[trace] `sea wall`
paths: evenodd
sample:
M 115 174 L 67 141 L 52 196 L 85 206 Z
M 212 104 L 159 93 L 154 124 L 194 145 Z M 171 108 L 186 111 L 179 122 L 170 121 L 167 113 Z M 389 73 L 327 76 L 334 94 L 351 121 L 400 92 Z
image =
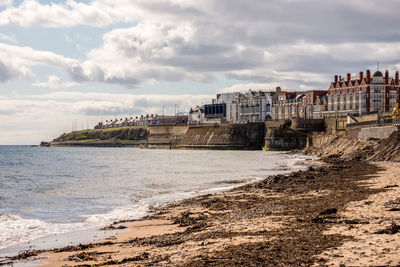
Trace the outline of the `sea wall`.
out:
M 290 128 L 291 128 L 304 133 L 316 132 L 320 132 L 325 131 L 326 127 L 324 119 L 292 119 Z
M 262 149 L 264 142 L 265 127 L 263 123 L 249 123 L 247 124 L 217 125 L 204 125 L 190 126 L 181 143 L 177 148 L 186 149 L 229 149 L 252 150 Z
M 48 145 L 44 144 L 40 146 L 62 147 L 138 147 L 136 148 L 141 147 L 146 144 L 146 140 L 98 140 L 94 141 L 88 140 L 82 140 L 78 141 L 69 141 L 55 142 L 51 142 L 50 141 Z
M 330 134 L 336 134 L 339 132 L 345 131 L 347 126 L 347 119 L 345 118 L 330 118 L 328 119 L 324 119 L 325 127 L 326 127 L 325 132 L 329 133 Z
M 309 134 L 315 132 L 320 132 L 325 131 L 326 127 L 325 121 L 319 119 L 315 120 L 297 119 L 282 121 L 278 122 L 272 121 L 267 121 L 265 124 L 266 130 L 265 143 L 264 150 L 275 150 L 282 151 L 297 149 L 302 149 L 307 146 L 310 141 L 308 137 Z
M 161 126 L 148 126 L 148 137 L 146 145 L 146 148 L 162 148 L 167 149 L 176 148 L 181 142 L 187 131 L 189 127 L 185 125 L 181 126 L 171 125 L 165 125 Z
M 361 128 L 359 133 L 358 136 L 359 139 L 364 139 L 364 140 L 372 138 L 381 139 L 385 139 L 389 137 L 392 133 L 398 130 L 399 129 L 395 126 L 383 126 L 381 127 L 375 127 L 365 128 Z
M 332 142 L 339 137 L 335 134 L 320 133 L 316 133 L 308 137 L 308 141 L 307 146 L 320 147 L 322 147 Z

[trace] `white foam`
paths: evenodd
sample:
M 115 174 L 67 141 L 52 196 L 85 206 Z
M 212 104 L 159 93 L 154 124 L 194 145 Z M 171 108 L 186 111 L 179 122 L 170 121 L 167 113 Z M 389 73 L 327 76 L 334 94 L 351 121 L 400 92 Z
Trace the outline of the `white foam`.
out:
M 72 231 L 76 229 L 82 229 L 82 225 L 78 224 L 62 223 L 50 223 L 46 222 L 36 219 L 26 219 L 14 214 L 4 214 L 0 216 L 0 249 L 4 248 L 20 243 L 24 242 L 28 242 L 41 237 L 49 235 L 64 233 Z
M 97 214 L 84 216 L 85 220 L 81 222 L 63 223 L 46 222 L 36 219 L 26 219 L 14 214 L 4 214 L 0 216 L 0 250 L 18 244 L 32 241 L 39 238 L 52 235 L 63 234 L 96 227 L 98 228 L 106 226 L 115 221 L 127 219 L 137 219 L 146 215 L 148 211 L 148 205 L 143 206 L 139 206 L 132 208 L 121 208 L 113 210 L 111 212 L 104 214 Z
M 148 212 L 148 204 L 144 204 L 142 205 L 138 205 L 134 207 L 127 207 L 115 209 L 105 214 L 97 214 L 85 216 L 87 218 L 86 221 L 87 223 L 94 224 L 97 226 L 102 226 L 107 225 L 112 222 L 117 221 L 129 219 L 138 219 L 145 216 Z

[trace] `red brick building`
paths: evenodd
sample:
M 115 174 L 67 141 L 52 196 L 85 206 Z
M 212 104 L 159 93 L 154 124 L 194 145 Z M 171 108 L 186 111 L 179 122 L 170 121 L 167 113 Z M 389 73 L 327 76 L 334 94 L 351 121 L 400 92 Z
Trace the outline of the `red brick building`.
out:
M 366 75 L 361 71 L 357 77 L 352 77 L 350 73 L 349 73 L 343 78 L 337 75 L 334 76 L 334 80 L 330 85 L 328 92 L 328 110 L 324 113 L 325 117 L 343 117 L 349 114 L 357 115 L 362 114 L 366 114 L 372 112 L 377 112 L 381 114 L 389 114 L 399 100 L 400 85 L 399 84 L 399 72 L 395 72 L 395 78 L 389 77 L 389 71 L 386 71 L 384 76 L 378 69 L 371 77 L 370 70 L 367 70 Z

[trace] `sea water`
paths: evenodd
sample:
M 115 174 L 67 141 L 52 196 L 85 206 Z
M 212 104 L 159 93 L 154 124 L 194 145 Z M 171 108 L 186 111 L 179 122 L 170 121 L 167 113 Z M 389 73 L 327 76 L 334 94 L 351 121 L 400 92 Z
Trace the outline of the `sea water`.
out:
M 16 146 L 0 146 L 0 250 L 19 243 L 31 241 L 46 236 L 79 231 L 84 229 L 99 228 L 118 220 L 137 219 L 147 214 L 150 205 L 158 205 L 201 194 L 218 192 L 274 174 L 285 173 L 306 168 L 309 162 L 307 157 L 287 153 L 256 151 L 159 150 L 151 150 L 128 148 L 59 148 Z

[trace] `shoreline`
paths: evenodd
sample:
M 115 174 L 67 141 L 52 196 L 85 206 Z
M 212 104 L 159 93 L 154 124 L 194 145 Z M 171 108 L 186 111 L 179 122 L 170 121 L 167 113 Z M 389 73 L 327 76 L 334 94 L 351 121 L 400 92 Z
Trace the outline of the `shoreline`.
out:
M 2 256 L 12 256 L 17 255 L 19 251 L 33 249 L 40 250 L 52 248 L 57 248 L 69 245 L 78 244 L 73 234 L 77 231 L 81 232 L 83 236 L 94 236 L 93 241 L 88 238 L 82 238 L 81 243 L 92 242 L 98 240 L 98 236 L 105 236 L 101 231 L 96 231 L 91 229 L 98 229 L 107 225 L 117 220 L 132 219 L 139 219 L 147 214 L 147 207 L 152 206 L 157 206 L 205 194 L 212 194 L 229 190 L 235 187 L 261 180 L 272 173 L 288 173 L 300 169 L 304 170 L 311 164 L 316 164 L 315 159 L 309 156 L 295 155 L 280 151 L 279 155 L 271 154 L 273 158 L 277 157 L 283 159 L 282 163 L 268 167 L 262 167 L 258 162 L 253 168 L 245 166 L 240 176 L 227 169 L 227 175 L 221 176 L 223 178 L 211 177 L 209 173 L 204 177 L 208 181 L 208 185 L 202 188 L 194 187 L 189 188 L 190 190 L 171 191 L 171 193 L 160 194 L 153 199 L 141 201 L 143 205 L 127 206 L 116 208 L 104 214 L 97 214 L 100 219 L 93 220 L 92 216 L 84 216 L 93 222 L 90 224 L 85 221 L 73 222 L 78 226 L 64 227 L 65 228 L 57 227 L 50 228 L 54 225 L 49 222 L 49 228 L 45 227 L 38 229 L 46 233 L 51 231 L 46 229 L 72 229 L 72 232 L 58 234 L 53 231 L 49 234 L 39 236 L 39 239 L 25 241 L 16 243 L 4 242 L 4 244 L 14 245 L 0 250 L 0 262 L 2 262 Z M 37 229 L 30 230 L 26 227 L 28 235 L 32 230 L 32 236 L 37 236 Z M 70 236 L 74 243 L 71 244 L 65 236 Z M 142 212 L 137 212 L 137 206 L 143 207 Z M 83 227 L 77 224 L 86 224 L 87 227 Z M 91 234 L 86 234 L 86 231 L 95 232 Z M 267 156 L 268 153 L 257 152 Z M 251 156 L 254 152 L 247 152 Z M 60 242 L 61 239 L 66 240 L 66 242 Z M 264 158 L 271 158 L 271 155 Z M 248 168 L 252 169 L 249 173 Z M 220 154 L 225 152 L 216 152 Z M 179 154 L 182 152 L 174 152 Z M 126 213 L 123 209 L 126 208 Z M 114 213 L 117 209 L 119 211 Z M 48 244 L 54 244 L 49 246 Z
M 380 188 L 370 189 L 358 183 L 372 179 L 368 176 L 383 170 L 383 166 L 377 167 L 372 163 L 357 161 L 346 162 L 342 161 L 328 160 L 328 165 L 304 171 L 295 172 L 288 175 L 277 175 L 224 192 L 195 197 L 170 204 L 156 211 L 154 215 L 148 216 L 133 223 L 123 224 L 127 229 L 100 242 L 89 243 L 86 247 L 72 246 L 67 249 L 33 253 L 28 257 L 31 263 L 47 263 L 47 266 L 60 266 L 66 264 L 70 266 L 86 264 L 95 265 L 126 264 L 131 263 L 171 265 L 191 265 L 196 266 L 234 264 L 324 264 L 330 262 L 330 258 L 323 254 L 328 248 L 339 247 L 353 238 L 339 233 L 324 235 L 333 225 L 344 225 L 348 227 L 361 222 L 343 219 L 342 212 L 349 203 L 362 200 L 374 194 L 389 190 Z M 117 223 L 115 227 L 122 225 Z

